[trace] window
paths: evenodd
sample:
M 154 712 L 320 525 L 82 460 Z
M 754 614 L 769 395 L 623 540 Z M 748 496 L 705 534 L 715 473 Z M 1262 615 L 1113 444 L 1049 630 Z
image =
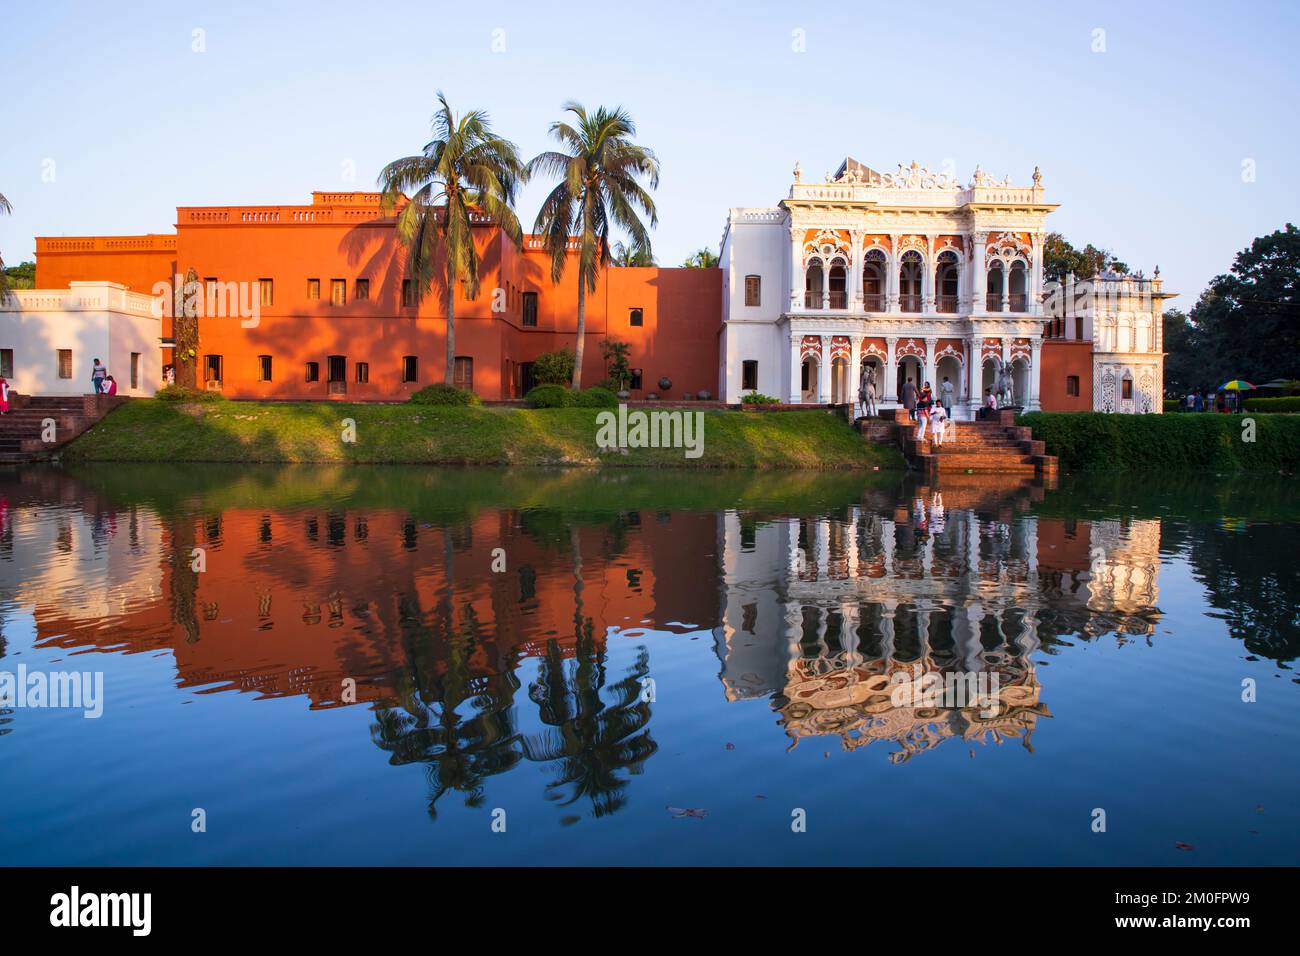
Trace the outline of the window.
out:
M 454 361 L 453 383 L 455 387 L 467 390 L 473 390 L 473 358 L 457 356 Z
M 761 294 L 761 280 L 760 276 L 754 275 L 745 276 L 745 306 L 760 306 Z
M 338 306 L 346 304 L 346 280 L 342 279 L 331 279 L 331 304 Z
M 758 362 L 755 360 L 744 360 L 742 363 L 742 382 L 741 389 L 747 391 L 757 391 L 758 385 Z
M 522 315 L 522 327 L 537 327 L 537 293 L 533 292 L 523 292 Z
M 643 381 L 642 369 L 634 367 L 631 371 L 629 390 L 641 390 L 643 387 L 642 381 Z
M 0 349 L 0 376 L 10 380 L 14 377 L 13 366 L 13 349 Z
M 534 363 L 530 362 L 524 362 L 519 365 L 519 394 L 524 395 L 534 387 L 536 383 L 534 377 Z
M 1079 376 L 1070 375 L 1066 377 L 1066 396 L 1077 397 L 1080 393 L 1080 380 Z
M 139 388 L 140 368 L 140 361 L 141 353 L 132 352 L 130 355 L 130 387 L 133 389 Z
M 308 278 L 307 294 L 308 300 L 320 300 L 320 280 L 316 278 Z
M 631 308 L 629 314 L 629 325 L 635 327 L 639 327 L 643 325 L 643 310 L 640 308 Z
M 1132 379 L 1127 377 L 1122 380 L 1121 398 L 1127 400 L 1131 400 L 1133 396 L 1132 393 Z
M 72 379 L 72 351 L 69 349 L 61 349 L 57 351 L 58 373 L 58 377 L 62 379 Z
M 411 279 L 402 279 L 401 305 L 407 307 L 416 305 L 415 299 L 413 283 Z
M 356 382 L 364 384 L 369 382 L 369 373 L 368 362 L 357 362 L 355 366 L 356 372 Z
M 258 280 L 260 301 L 260 305 L 265 306 L 271 306 L 273 303 L 273 281 L 269 278 L 262 278 Z
M 369 300 L 369 279 L 357 279 L 355 283 L 355 299 L 359 301 Z
M 407 355 L 402 358 L 402 383 L 413 383 L 418 381 L 418 361 L 416 356 Z
M 318 362 L 311 361 L 306 363 L 305 372 L 305 382 L 318 382 L 320 377 L 320 371 Z
M 209 354 L 205 356 L 205 382 L 211 382 L 220 383 L 222 380 L 222 355 Z
M 265 382 L 270 382 L 272 379 L 272 357 L 269 355 L 258 355 L 258 381 Z
M 327 369 L 328 381 L 331 383 L 346 382 L 346 357 L 341 355 L 332 355 L 327 357 Z

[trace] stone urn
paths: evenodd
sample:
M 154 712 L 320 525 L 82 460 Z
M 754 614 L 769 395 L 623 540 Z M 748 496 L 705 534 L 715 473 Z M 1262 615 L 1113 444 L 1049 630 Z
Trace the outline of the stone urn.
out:
M 617 397 L 621 400 L 626 400 L 630 398 L 630 393 L 627 389 L 623 389 L 616 393 Z
M 657 401 L 659 397 L 657 393 L 653 392 L 648 392 L 645 398 L 649 401 Z
M 671 390 L 672 386 L 672 381 L 669 377 L 665 376 L 658 379 L 658 385 L 662 391 L 667 392 Z
M 710 390 L 701 390 L 697 392 L 697 398 L 702 401 L 708 401 L 712 398 Z

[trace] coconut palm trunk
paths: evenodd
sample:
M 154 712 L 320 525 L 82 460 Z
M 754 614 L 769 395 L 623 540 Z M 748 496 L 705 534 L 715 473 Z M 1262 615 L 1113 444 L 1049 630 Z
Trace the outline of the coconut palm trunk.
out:
M 447 273 L 446 306 L 446 340 L 445 373 L 444 381 L 448 385 L 454 385 L 455 343 L 455 282 L 453 272 L 449 261 Z

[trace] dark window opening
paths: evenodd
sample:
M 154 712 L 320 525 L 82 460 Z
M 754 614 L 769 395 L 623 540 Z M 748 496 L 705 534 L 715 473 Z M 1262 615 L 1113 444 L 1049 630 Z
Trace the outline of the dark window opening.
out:
M 258 380 L 264 382 L 270 382 L 272 379 L 272 357 L 269 355 L 258 355 Z
M 755 360 L 746 360 L 742 362 L 742 390 L 751 391 L 756 391 L 758 387 L 758 362 Z
M 369 382 L 369 369 L 368 362 L 357 362 L 355 367 L 356 371 L 356 382 L 364 384 Z
M 629 325 L 635 327 L 639 327 L 643 325 L 643 310 L 640 308 L 631 308 L 629 314 Z
M 402 383 L 413 383 L 418 381 L 418 362 L 417 357 L 408 355 L 403 357 L 402 374 Z
M 537 293 L 531 292 L 523 292 L 522 325 L 525 327 L 536 327 L 538 323 L 537 312 Z
M 319 363 L 312 361 L 306 363 L 305 378 L 305 382 L 318 382 L 320 375 Z

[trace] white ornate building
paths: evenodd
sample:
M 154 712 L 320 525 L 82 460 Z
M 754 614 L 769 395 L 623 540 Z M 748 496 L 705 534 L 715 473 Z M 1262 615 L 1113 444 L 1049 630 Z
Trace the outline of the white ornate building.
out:
M 804 183 L 797 165 L 789 196 L 776 207 L 731 209 L 719 256 L 724 274 L 720 393 L 729 402 L 754 389 L 789 403 L 843 403 L 854 399 L 861 374 L 872 369 L 882 406 L 897 405 L 903 382 L 931 383 L 937 395 L 945 377 L 954 387 L 954 413 L 971 417 L 1004 367 L 1010 372 L 1016 404 L 1031 410 L 1088 409 L 1119 411 L 1160 411 L 1162 355 L 1159 330 L 1163 298 L 1159 279 L 1103 278 L 1088 288 L 1109 290 L 1109 296 L 1069 298 L 1075 308 L 1052 313 L 1052 299 L 1045 303 L 1043 253 L 1047 215 L 1057 207 L 1047 201 L 1037 168 L 1030 185 L 1018 186 L 976 170 L 968 185 L 914 163 L 883 175 L 849 158 L 824 183 Z M 1097 330 L 1092 359 L 1079 347 Z M 1069 341 L 1047 362 L 1042 350 Z M 1145 312 L 1138 308 L 1139 293 L 1145 293 Z

